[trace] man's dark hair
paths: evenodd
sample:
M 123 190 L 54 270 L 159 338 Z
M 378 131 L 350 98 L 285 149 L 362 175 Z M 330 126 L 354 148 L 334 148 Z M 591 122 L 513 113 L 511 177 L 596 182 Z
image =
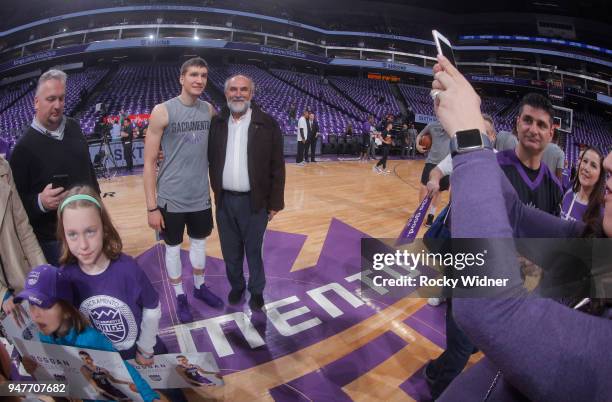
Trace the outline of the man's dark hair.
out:
M 199 57 L 195 57 L 187 60 L 182 64 L 180 72 L 181 76 L 185 74 L 186 74 L 187 71 L 189 67 L 204 67 L 208 69 L 208 65 L 206 61 L 203 58 Z
M 533 108 L 542 110 L 548 114 L 549 114 L 551 124 L 553 123 L 554 109 L 552 104 L 550 100 L 546 97 L 540 94 L 536 93 L 529 93 L 523 97 L 519 105 L 519 116 L 522 114 L 524 106 L 527 105 Z

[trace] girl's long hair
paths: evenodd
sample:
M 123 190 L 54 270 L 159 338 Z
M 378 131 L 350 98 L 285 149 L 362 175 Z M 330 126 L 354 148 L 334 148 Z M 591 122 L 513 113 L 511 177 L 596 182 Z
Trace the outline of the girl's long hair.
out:
M 64 300 L 60 300 L 57 302 L 60 306 L 62 311 L 62 316 L 68 315 L 68 317 L 64 319 L 69 320 L 70 328 L 74 328 L 78 335 L 85 330 L 90 325 L 89 321 L 85 317 L 77 308 L 70 303 Z
M 590 151 L 596 153 L 599 158 L 599 164 L 600 170 L 599 177 L 590 194 L 586 210 L 582 218 L 586 225 L 583 237 L 601 237 L 603 233 L 601 210 L 604 201 L 605 171 L 603 165 L 604 158 L 601 152 L 596 148 L 589 146 L 581 154 L 578 165 L 577 170 L 572 186 L 572 190 L 576 195 L 580 190 L 581 186 L 579 177 L 582 162 L 587 152 Z

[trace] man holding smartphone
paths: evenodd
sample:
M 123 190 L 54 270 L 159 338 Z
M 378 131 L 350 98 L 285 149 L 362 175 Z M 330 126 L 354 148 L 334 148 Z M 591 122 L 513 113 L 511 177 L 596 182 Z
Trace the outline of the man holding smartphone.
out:
M 49 70 L 40 77 L 34 99 L 35 116 L 30 126 L 26 130 L 15 147 L 10 160 L 16 186 L 25 208 L 31 225 L 48 262 L 53 265 L 59 265 L 60 246 L 56 238 L 57 215 L 56 211 L 66 189 L 75 185 L 88 185 L 100 191 L 89 153 L 88 145 L 77 121 L 64 115 L 64 107 L 67 75 L 59 70 Z

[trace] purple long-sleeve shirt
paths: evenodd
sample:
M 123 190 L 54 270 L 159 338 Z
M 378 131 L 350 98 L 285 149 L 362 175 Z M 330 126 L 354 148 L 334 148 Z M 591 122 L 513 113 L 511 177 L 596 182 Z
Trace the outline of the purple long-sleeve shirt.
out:
M 486 355 L 485 359 L 455 379 L 438 401 L 482 401 L 491 385 L 498 369 L 502 374 L 490 397 L 489 401 L 515 401 L 528 399 L 534 401 L 612 401 L 612 320 L 588 315 L 571 309 L 550 299 L 527 297 L 523 288 L 514 249 L 498 247 L 493 241 L 489 246 L 489 267 L 493 267 L 492 276 L 510 278 L 511 289 L 507 298 L 485 299 L 460 298 L 453 300 L 454 315 L 457 322 L 469 337 Z M 492 151 L 480 151 L 456 156 L 453 161 L 454 171 L 452 178 L 453 202 L 452 234 L 458 238 L 563 237 L 578 237 L 585 226 L 580 222 L 569 222 L 523 205 L 498 165 Z

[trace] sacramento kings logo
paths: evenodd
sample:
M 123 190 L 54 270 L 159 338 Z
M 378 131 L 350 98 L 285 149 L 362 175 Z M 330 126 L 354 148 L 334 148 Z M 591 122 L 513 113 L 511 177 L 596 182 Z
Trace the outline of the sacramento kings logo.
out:
M 28 275 L 28 279 L 27 281 L 29 286 L 33 286 L 38 282 L 40 274 L 40 272 L 34 271 Z
M 89 318 L 95 328 L 102 332 L 113 344 L 117 350 L 125 350 L 132 346 L 136 339 L 138 330 L 134 316 L 130 309 L 125 303 L 118 299 L 107 295 L 97 295 L 84 300 L 80 307 L 80 311 Z
M 205 133 L 203 132 L 192 132 L 190 133 L 184 133 L 182 139 L 183 142 L 190 144 L 198 144 L 205 140 Z

